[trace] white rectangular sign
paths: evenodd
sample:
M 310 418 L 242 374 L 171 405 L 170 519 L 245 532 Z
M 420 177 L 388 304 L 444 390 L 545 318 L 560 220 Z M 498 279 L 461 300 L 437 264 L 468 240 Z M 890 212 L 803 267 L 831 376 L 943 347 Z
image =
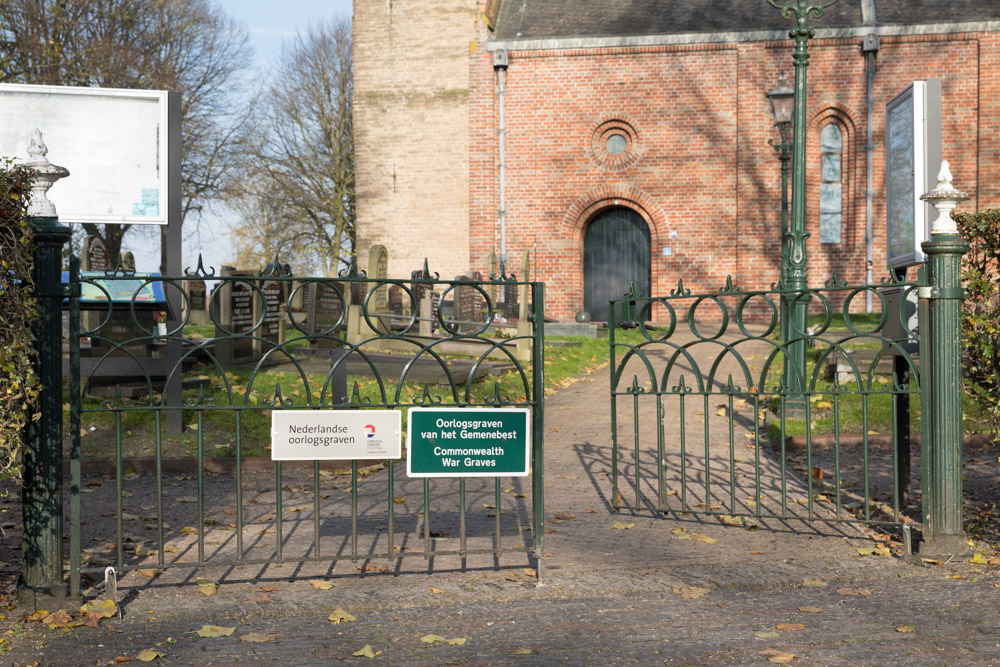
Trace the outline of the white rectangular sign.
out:
M 167 91 L 159 91 L 10 84 L 0 84 L 0 155 L 22 162 L 28 158 L 27 150 L 32 130 L 38 128 L 49 151 L 47 156 L 51 163 L 69 169 L 70 175 L 56 183 L 48 194 L 62 222 L 70 223 L 91 222 L 99 223 L 166 224 L 170 198 L 181 194 L 168 192 L 168 146 L 175 141 L 179 147 L 180 137 L 168 136 L 168 114 L 181 112 L 179 108 L 169 109 Z
M 367 459 L 399 459 L 401 455 L 401 413 L 396 410 L 273 410 L 272 415 L 271 440 L 271 460 L 344 460 Z

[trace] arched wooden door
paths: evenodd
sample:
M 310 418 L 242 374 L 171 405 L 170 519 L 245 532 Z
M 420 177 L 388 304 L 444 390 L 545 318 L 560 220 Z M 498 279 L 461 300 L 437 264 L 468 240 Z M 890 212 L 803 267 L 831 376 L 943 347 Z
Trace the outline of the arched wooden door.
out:
M 586 229 L 584 237 L 584 307 L 594 321 L 607 321 L 609 317 L 608 301 L 612 299 L 620 299 L 628 291 L 630 284 L 634 284 L 637 296 L 650 296 L 651 239 L 649 227 L 641 215 L 629 208 L 618 207 L 604 210 L 596 216 Z

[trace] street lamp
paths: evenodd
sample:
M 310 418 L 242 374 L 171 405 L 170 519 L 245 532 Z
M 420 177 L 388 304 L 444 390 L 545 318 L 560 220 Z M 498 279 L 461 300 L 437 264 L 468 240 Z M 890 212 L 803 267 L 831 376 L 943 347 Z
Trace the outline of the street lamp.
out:
M 767 142 L 778 152 L 781 165 L 781 236 L 780 269 L 778 285 L 781 291 L 785 288 L 788 278 L 788 245 L 787 241 L 788 231 L 788 179 L 790 154 L 792 147 L 788 134 L 791 127 L 795 92 L 782 75 L 774 89 L 766 94 L 771 106 L 772 114 L 780 136 L 780 143 L 775 143 L 772 139 Z M 783 294 L 779 297 L 780 315 L 780 334 L 783 341 L 788 340 L 788 304 Z
M 821 19 L 826 8 L 834 4 L 837 0 L 786 0 L 787 4 L 779 4 L 778 0 L 768 0 L 769 4 L 780 10 L 783 18 L 794 18 L 797 25 L 788 33 L 795 43 L 793 58 L 795 71 L 793 129 L 793 166 L 791 216 L 788 238 L 788 287 L 791 304 L 786 342 L 785 368 L 786 386 L 785 415 L 804 416 L 808 404 L 805 394 L 806 372 L 806 324 L 809 298 L 807 280 L 806 241 L 809 235 L 805 232 L 806 138 L 806 73 L 809 58 L 806 44 L 815 33 L 808 25 L 809 14 Z

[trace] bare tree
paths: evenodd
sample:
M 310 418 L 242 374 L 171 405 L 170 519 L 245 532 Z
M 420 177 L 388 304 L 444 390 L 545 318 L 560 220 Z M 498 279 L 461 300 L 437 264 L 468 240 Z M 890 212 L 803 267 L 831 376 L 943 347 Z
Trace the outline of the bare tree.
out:
M 221 197 L 243 156 L 249 135 L 248 112 L 252 103 L 236 97 L 249 83 L 252 52 L 245 29 L 208 0 L 0 0 L 0 82 L 152 89 L 165 89 L 182 93 L 182 215 L 182 221 L 199 220 L 206 204 Z M 85 231 L 104 237 L 110 256 L 116 257 L 129 225 L 115 224 L 100 225 L 84 224 Z M 161 258 L 161 269 L 165 269 L 165 256 Z
M 354 246 L 355 196 L 352 109 L 353 73 L 350 20 L 342 19 L 320 24 L 299 35 L 285 47 L 264 104 L 254 159 L 239 187 L 232 191 L 232 204 L 246 216 L 257 215 L 255 220 L 233 231 L 241 236 L 245 255 L 269 258 L 279 251 L 283 261 L 294 262 L 296 272 L 317 271 L 329 276 L 349 264 Z

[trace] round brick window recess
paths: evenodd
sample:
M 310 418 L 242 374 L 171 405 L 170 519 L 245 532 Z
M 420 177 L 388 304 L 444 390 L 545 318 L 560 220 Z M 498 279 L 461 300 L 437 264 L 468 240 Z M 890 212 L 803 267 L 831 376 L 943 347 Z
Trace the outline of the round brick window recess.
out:
M 618 119 L 605 120 L 597 126 L 593 133 L 590 149 L 591 156 L 599 166 L 611 171 L 620 171 L 634 164 L 641 155 L 638 133 L 632 124 L 626 121 Z

